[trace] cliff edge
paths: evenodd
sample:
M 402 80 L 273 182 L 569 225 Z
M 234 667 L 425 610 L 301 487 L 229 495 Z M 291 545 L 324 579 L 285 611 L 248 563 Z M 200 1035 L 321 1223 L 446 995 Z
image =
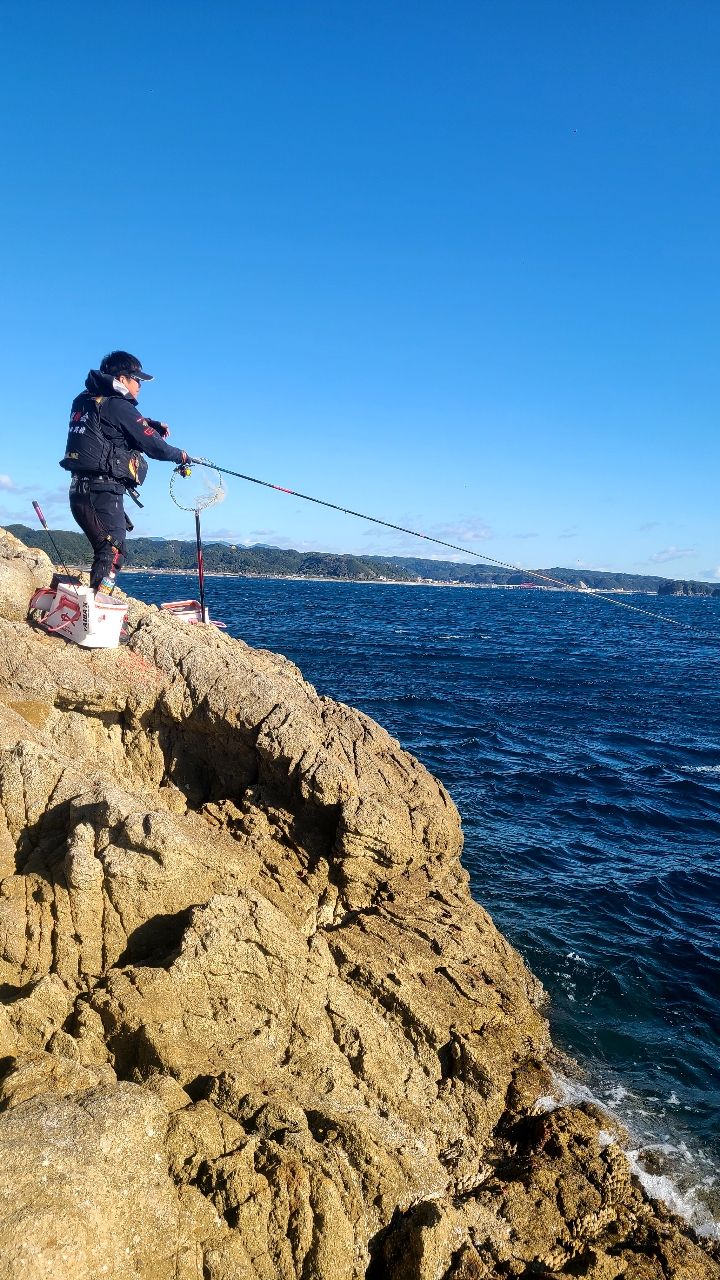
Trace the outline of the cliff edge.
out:
M 719 1258 L 636 1185 L 608 1118 L 590 1106 L 537 1110 L 550 1085 L 550 1045 L 538 983 L 468 891 L 458 813 L 443 786 L 368 716 L 317 694 L 288 660 L 203 627 L 190 627 L 131 601 L 129 643 L 118 650 L 86 651 L 30 627 L 24 620 L 32 587 L 49 582 L 51 562 L 0 530 L 0 1280 L 97 1280 L 479 1280 L 491 1277 L 583 1276 L 591 1280 L 720 1280 Z

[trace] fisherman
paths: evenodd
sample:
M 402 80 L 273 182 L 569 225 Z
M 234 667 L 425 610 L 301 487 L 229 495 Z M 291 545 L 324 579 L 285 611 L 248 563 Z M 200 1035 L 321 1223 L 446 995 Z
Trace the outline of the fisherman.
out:
M 66 453 L 59 465 L 72 473 L 70 488 L 70 506 L 73 517 L 90 541 L 94 555 L 90 575 L 90 587 L 111 595 L 116 586 L 116 577 L 125 561 L 125 535 L 134 528 L 124 510 L 123 499 L 126 492 L 140 505 L 136 490 L 148 473 L 144 455 L 183 466 L 189 462 L 188 453 L 167 443 L 169 430 L 166 424 L 142 415 L 138 408 L 138 398 L 143 382 L 152 380 L 152 376 L 143 370 L 139 359 L 125 351 L 113 351 L 102 359 L 99 370 L 90 370 L 85 383 L 85 390 L 73 400 Z

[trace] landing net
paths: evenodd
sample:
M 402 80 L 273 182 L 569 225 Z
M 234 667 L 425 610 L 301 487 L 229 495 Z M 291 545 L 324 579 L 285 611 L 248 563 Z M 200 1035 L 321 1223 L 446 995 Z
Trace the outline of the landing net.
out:
M 170 494 L 175 505 L 184 510 L 199 513 L 225 500 L 227 492 L 223 479 L 218 470 L 209 463 L 197 463 L 184 468 L 175 469 L 172 473 L 170 481 Z

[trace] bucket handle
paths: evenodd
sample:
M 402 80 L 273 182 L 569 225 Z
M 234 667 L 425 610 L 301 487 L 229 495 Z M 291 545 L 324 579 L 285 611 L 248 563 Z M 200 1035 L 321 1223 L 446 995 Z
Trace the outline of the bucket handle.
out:
M 63 595 L 47 616 L 49 617 L 57 611 L 64 607 L 70 606 L 75 610 L 70 617 L 62 621 L 56 626 L 51 626 L 47 625 L 47 618 L 44 624 L 46 629 L 50 633 L 56 633 L 65 630 L 73 625 L 81 616 L 82 611 L 80 605 Z

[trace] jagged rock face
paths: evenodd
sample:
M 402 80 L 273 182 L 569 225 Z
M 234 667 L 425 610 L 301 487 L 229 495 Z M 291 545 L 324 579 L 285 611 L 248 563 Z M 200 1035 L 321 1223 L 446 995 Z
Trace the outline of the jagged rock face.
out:
M 381 1280 L 444 1280 L 491 1276 L 718 1277 L 718 1264 L 634 1189 L 619 1146 L 600 1142 L 602 1118 L 576 1108 L 533 1119 L 533 1102 L 548 1089 L 548 1035 L 540 1011 L 542 989 L 468 892 L 457 812 L 441 784 L 367 716 L 319 696 L 287 660 L 133 603 L 126 648 L 85 652 L 22 622 L 31 587 L 50 577 L 50 563 L 3 533 L 0 548 L 0 1063 L 0 1277 L 111 1277 L 115 1280 Z

